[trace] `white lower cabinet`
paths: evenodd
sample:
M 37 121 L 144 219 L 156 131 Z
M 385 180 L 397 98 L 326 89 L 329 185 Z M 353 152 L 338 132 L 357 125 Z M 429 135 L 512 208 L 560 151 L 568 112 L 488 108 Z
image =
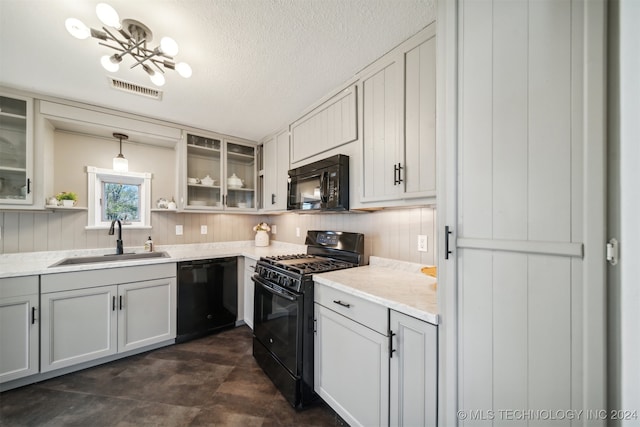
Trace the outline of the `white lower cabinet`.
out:
M 46 372 L 133 350 L 173 339 L 176 335 L 176 291 L 175 264 L 137 267 L 43 275 L 41 299 L 42 309 L 41 340 L 41 371 Z M 141 280 L 136 279 L 164 275 L 170 276 Z
M 254 295 L 254 283 L 251 279 L 255 271 L 256 261 L 250 258 L 245 258 L 244 285 L 244 321 L 252 330 L 253 328 Z
M 113 307 L 117 296 L 117 285 L 68 291 L 42 294 L 41 298 L 42 306 L 41 354 L 42 372 L 45 372 L 115 354 L 117 350 L 117 307 Z
M 315 392 L 351 426 L 382 426 L 388 423 L 389 374 L 388 353 L 388 337 L 366 327 L 321 305 L 315 304 L 316 328 L 315 351 Z
M 437 326 L 428 323 L 390 309 L 390 330 L 392 334 L 392 353 L 390 357 L 390 426 L 437 426 Z
M 437 326 L 386 308 L 381 305 L 315 282 L 314 311 L 316 326 L 314 344 L 314 388 L 317 394 L 351 426 L 437 426 Z
M 39 282 L 38 276 L 21 277 L 0 279 L 0 384 L 9 381 L 35 374 L 39 372 L 38 358 L 39 348 L 39 337 L 38 332 L 40 315 L 38 302 Z
M 176 337 L 176 278 L 166 278 L 148 281 L 125 284 L 118 287 L 118 352 L 128 351 L 171 339 Z
M 314 344 L 314 387 L 317 394 L 330 406 L 351 426 L 381 426 L 388 425 L 389 409 L 389 339 L 386 335 L 388 310 L 384 307 L 316 283 L 314 292 L 316 329 Z

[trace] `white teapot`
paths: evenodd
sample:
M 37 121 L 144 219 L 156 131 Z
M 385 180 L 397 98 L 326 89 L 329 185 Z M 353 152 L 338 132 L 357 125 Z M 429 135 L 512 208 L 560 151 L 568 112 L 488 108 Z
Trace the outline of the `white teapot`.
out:
M 228 188 L 229 187 L 234 188 L 239 188 L 243 186 L 243 181 L 239 178 L 237 177 L 235 173 L 233 173 L 232 176 L 227 179 Z

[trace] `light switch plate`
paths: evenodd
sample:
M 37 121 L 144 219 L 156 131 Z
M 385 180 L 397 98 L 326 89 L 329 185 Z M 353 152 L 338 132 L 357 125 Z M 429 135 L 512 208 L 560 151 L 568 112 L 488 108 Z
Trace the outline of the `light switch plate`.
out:
M 176 225 L 176 230 L 175 228 L 176 235 L 183 235 L 183 225 Z
M 203 235 L 206 235 L 208 231 L 207 229 L 207 225 L 201 225 L 200 233 Z
M 277 227 L 276 225 L 272 225 L 271 228 L 271 232 L 273 235 L 277 234 Z
M 296 237 L 300 237 L 300 228 L 298 227 L 296 227 Z

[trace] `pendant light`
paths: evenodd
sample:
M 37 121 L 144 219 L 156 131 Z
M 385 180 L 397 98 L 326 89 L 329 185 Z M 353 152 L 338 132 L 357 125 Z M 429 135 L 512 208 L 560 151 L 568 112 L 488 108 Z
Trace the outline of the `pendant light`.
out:
M 128 140 L 128 135 L 120 133 L 113 133 L 113 137 L 117 138 L 119 139 L 120 149 L 119 154 L 113 158 L 113 170 L 119 172 L 128 172 L 128 160 L 123 156 L 122 151 L 122 140 Z

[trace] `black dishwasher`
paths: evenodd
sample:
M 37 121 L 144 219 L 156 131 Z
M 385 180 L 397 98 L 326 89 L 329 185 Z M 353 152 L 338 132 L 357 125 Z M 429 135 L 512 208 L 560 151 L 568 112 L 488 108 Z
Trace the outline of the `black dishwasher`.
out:
M 237 318 L 237 257 L 232 257 L 188 261 L 178 263 L 177 335 L 176 339 L 177 343 L 200 337 L 234 326 Z

